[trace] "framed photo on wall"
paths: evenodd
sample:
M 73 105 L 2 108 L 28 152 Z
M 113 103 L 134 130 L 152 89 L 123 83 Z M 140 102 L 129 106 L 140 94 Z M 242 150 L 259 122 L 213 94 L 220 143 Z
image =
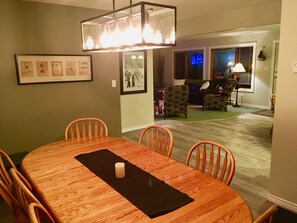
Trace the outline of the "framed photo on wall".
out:
M 147 76 L 146 55 L 146 51 L 129 51 L 127 52 L 122 52 L 120 55 L 120 83 L 121 95 L 129 94 L 146 93 L 147 91 Z
M 18 84 L 24 84 L 45 83 L 58 82 L 81 81 L 93 81 L 92 70 L 92 60 L 91 55 L 55 55 L 33 54 L 15 54 L 15 61 L 16 65 L 17 73 Z

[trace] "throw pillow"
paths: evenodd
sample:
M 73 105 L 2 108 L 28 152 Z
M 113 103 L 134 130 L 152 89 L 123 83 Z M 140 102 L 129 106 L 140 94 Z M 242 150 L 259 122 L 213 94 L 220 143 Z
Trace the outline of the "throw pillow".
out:
M 174 79 L 173 81 L 173 85 L 184 85 L 185 83 L 185 79 Z
M 205 82 L 204 82 L 200 88 L 200 92 L 201 90 L 205 90 L 210 86 L 210 82 L 208 81 L 207 81 Z

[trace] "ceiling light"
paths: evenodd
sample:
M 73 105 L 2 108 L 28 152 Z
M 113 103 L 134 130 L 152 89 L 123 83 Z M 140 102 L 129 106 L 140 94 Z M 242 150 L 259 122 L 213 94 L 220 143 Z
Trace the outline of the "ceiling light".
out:
M 176 6 L 171 6 L 145 2 L 140 2 L 118 10 L 114 10 L 110 13 L 85 20 L 81 22 L 82 40 L 82 45 L 83 51 L 96 51 L 101 52 L 137 50 L 159 48 L 175 46 L 176 44 Z

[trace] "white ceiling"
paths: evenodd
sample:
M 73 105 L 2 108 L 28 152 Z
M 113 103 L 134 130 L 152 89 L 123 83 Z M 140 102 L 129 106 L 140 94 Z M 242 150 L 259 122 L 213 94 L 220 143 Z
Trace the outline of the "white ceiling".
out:
M 177 6 L 177 18 L 178 20 L 205 15 L 212 14 L 219 12 L 248 7 L 271 2 L 279 2 L 282 0 L 146 0 L 149 2 L 170 5 Z M 113 11 L 113 0 L 24 0 L 26 1 L 30 1 L 46 3 L 57 4 L 98 9 L 107 10 Z M 117 9 L 131 5 L 130 4 L 130 0 L 115 0 L 115 9 Z M 132 4 L 134 4 L 143 1 L 141 0 L 132 0 Z
M 205 15 L 209 15 L 214 14 L 218 12 L 230 11 L 231 10 L 249 7 L 267 3 L 275 2 L 279 2 L 282 0 L 146 0 L 149 2 L 170 5 L 177 6 L 177 20 L 181 20 Z M 29 1 L 45 3 L 64 5 L 80 7 L 90 8 L 113 11 L 113 0 L 23 0 L 25 1 Z M 212 37 L 233 36 L 272 31 L 279 30 L 279 25 L 268 25 L 270 26 L 265 26 L 249 28 L 244 28 L 217 33 L 208 33 L 208 34 L 190 37 L 191 38 L 208 38 Z M 115 0 L 115 9 L 119 9 L 130 5 L 130 0 Z M 132 4 L 135 4 L 144 0 L 132 0 Z

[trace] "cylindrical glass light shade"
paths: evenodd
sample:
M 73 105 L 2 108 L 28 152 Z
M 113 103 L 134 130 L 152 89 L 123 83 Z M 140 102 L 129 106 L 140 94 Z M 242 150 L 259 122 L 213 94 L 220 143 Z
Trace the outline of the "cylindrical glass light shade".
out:
M 140 2 L 131 6 L 117 10 L 107 14 L 86 20 L 81 22 L 82 36 L 82 43 L 83 51 L 122 51 L 148 49 L 175 46 L 176 44 L 176 8 L 177 7 L 144 2 Z

